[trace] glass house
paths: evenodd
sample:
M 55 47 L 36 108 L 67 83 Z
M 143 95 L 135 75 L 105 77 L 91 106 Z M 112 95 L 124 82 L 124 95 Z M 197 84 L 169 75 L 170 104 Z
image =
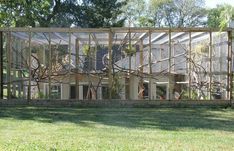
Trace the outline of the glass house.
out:
M 101 100 L 105 99 L 138 100 L 214 100 L 218 99 L 227 100 L 231 99 L 232 77 L 232 29 L 226 29 L 222 31 L 216 29 L 204 28 L 102 28 L 94 29 L 72 28 L 0 28 L 0 97 L 2 99 L 57 99 L 64 100 L 68 99 L 83 100 Z

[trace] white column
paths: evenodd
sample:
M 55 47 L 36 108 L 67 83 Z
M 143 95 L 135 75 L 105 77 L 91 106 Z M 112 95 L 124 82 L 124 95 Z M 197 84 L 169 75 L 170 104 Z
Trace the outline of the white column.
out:
M 100 84 L 100 87 L 97 88 L 97 99 L 100 100 L 102 99 L 102 88 Z
M 83 100 L 83 85 L 79 85 L 79 100 Z
M 136 100 L 137 98 L 138 100 L 138 86 L 139 80 L 137 76 L 133 75 L 131 75 L 130 78 L 130 99 Z
M 151 99 L 154 100 L 156 99 L 156 80 L 154 79 L 152 79 L 151 86 Z
M 126 84 L 125 77 L 122 76 L 124 75 L 121 75 L 119 81 L 121 86 L 120 97 L 121 100 L 125 100 L 126 98 Z
M 62 86 L 62 90 L 64 90 L 60 93 L 62 93 L 62 99 L 69 99 L 70 97 L 70 92 L 69 94 L 70 86 L 70 85 L 66 83 L 63 83 Z

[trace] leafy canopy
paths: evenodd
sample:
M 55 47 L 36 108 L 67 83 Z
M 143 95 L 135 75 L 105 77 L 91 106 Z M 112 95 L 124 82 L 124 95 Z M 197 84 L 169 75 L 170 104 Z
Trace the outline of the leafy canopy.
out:
M 118 26 L 122 26 L 125 18 L 117 18 L 122 12 L 121 7 L 127 3 L 125 2 L 120 2 L 117 0 L 78 0 L 39 0 L 35 1 L 31 0 L 10 0 L 0 5 L 0 27 L 23 27 L 27 26 L 38 27 L 36 26 L 45 27 L 54 27 L 52 26 L 61 27 L 69 27 L 73 25 L 80 27 L 103 27 Z
M 233 6 L 226 4 L 222 4 L 224 5 L 217 5 L 217 7 L 209 10 L 207 24 L 208 22 L 208 26 L 214 28 L 219 28 L 223 29 L 223 28 L 227 27 L 228 23 L 232 20 L 234 19 L 234 7 L 231 7 Z

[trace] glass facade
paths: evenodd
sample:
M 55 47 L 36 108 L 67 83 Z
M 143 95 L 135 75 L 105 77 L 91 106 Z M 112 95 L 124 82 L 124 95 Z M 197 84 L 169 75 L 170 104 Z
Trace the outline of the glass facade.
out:
M 231 30 L 220 31 L 202 28 L 188 29 L 181 29 L 127 28 L 114 28 L 92 29 L 70 28 L 0 28 L 1 61 L 1 84 L 0 89 L 1 95 L 1 99 L 60 99 L 64 100 L 68 99 L 85 100 L 117 99 L 126 100 L 214 100 L 219 99 L 226 100 L 230 99 L 231 94 L 232 72 Z

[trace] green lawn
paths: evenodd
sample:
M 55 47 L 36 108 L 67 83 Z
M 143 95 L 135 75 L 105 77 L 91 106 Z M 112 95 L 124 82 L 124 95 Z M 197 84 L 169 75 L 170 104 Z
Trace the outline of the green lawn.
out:
M 175 109 L 171 108 L 86 108 L 64 108 L 20 107 L 0 107 L 0 150 L 43 150 L 83 150 L 91 150 L 89 151 L 102 150 L 152 150 L 234 150 L 234 110 L 230 109 L 212 109 L 202 108 L 198 109 L 184 108 L 179 108 Z

